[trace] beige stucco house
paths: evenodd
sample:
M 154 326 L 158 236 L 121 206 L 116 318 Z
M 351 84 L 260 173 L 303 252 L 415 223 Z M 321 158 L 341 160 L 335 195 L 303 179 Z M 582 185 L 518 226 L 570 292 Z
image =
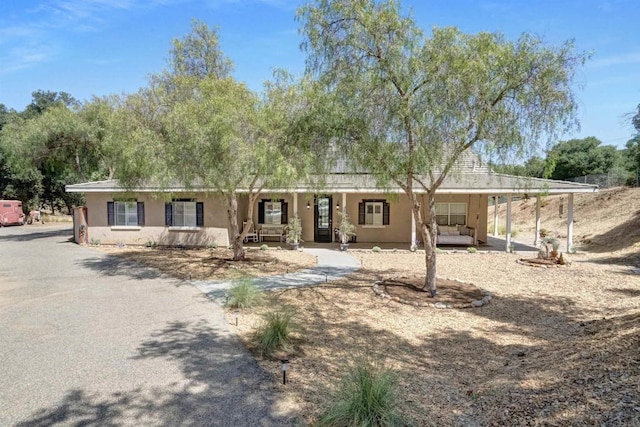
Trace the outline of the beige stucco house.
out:
M 258 240 L 280 240 L 283 227 L 293 215 L 299 215 L 302 225 L 302 239 L 306 242 L 330 243 L 338 240 L 335 231 L 339 211 L 346 212 L 356 227 L 356 238 L 359 243 L 391 243 L 406 244 L 407 248 L 419 241 L 408 198 L 400 188 L 379 188 L 373 176 L 366 174 L 341 173 L 327 176 L 321 188 L 314 182 L 302 183 L 290 189 L 271 189 L 261 193 L 252 219 Z M 168 188 L 145 186 L 127 192 L 114 180 L 68 185 L 66 191 L 85 193 L 87 212 L 86 224 L 89 239 L 103 243 L 148 244 L 198 246 L 213 244 L 224 246 L 230 243 L 226 208 L 220 196 L 206 188 L 186 188 L 179 186 Z M 598 191 L 596 186 L 578 183 L 519 177 L 492 173 L 485 167 L 472 167 L 450 175 L 436 191 L 436 214 L 439 227 L 443 235 L 438 238 L 439 244 L 453 243 L 478 244 L 486 242 L 490 197 L 504 196 L 508 205 L 506 249 L 510 246 L 511 233 L 510 210 L 512 195 L 568 194 L 567 248 L 573 246 L 573 194 Z M 248 196 L 239 189 L 240 197 L 238 220 L 241 225 L 246 219 Z M 540 230 L 539 200 L 537 196 L 538 204 L 536 226 Z M 424 194 L 423 189 L 415 187 L 415 192 Z

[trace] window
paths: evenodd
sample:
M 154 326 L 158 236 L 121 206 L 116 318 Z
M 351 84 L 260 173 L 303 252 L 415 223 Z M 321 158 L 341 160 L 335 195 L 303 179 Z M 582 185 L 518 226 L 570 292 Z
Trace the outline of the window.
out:
M 389 225 L 390 205 L 384 200 L 363 200 L 359 205 L 358 225 L 379 226 Z
M 436 203 L 436 221 L 438 225 L 466 225 L 467 209 L 466 203 Z
M 130 200 L 128 201 L 115 201 L 107 203 L 107 218 L 109 226 L 140 226 L 144 225 L 144 203 Z
M 383 202 L 366 202 L 365 205 L 366 216 L 365 217 L 365 225 L 383 225 L 382 216 L 383 210 Z
M 176 227 L 200 227 L 204 226 L 204 206 L 202 202 L 197 202 L 190 199 L 177 199 L 169 203 L 165 203 L 165 225 Z
M 288 223 L 288 203 L 281 199 L 277 200 L 271 199 L 262 199 L 258 204 L 258 224 L 271 224 L 275 225 Z
M 264 202 L 264 224 L 281 224 L 282 205 L 281 202 L 270 202 Z

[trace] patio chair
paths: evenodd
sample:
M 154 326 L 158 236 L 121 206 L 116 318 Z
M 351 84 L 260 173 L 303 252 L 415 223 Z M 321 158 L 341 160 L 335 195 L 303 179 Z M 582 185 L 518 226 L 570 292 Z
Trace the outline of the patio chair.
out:
M 253 221 L 244 221 L 243 224 L 243 230 L 249 223 L 249 230 L 244 239 L 245 244 L 246 243 L 250 241 L 254 242 L 258 242 L 259 241 L 259 237 L 257 231 L 256 231 L 254 226 Z

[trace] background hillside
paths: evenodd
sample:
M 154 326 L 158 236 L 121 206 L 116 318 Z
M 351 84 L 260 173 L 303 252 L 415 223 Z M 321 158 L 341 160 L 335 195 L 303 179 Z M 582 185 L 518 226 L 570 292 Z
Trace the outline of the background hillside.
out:
M 640 265 L 640 188 L 632 188 L 618 187 L 587 194 L 576 194 L 574 198 L 574 240 L 577 249 L 616 263 Z M 544 198 L 541 210 L 542 228 L 561 238 L 566 238 L 566 220 L 568 197 L 564 196 L 548 196 Z M 535 197 L 527 200 L 514 201 L 512 208 L 513 222 L 512 228 L 516 230 L 515 240 L 525 243 L 531 244 L 535 230 Z M 506 211 L 506 203 L 500 203 L 499 208 L 499 230 L 504 231 Z M 489 234 L 493 229 L 493 206 L 489 206 Z

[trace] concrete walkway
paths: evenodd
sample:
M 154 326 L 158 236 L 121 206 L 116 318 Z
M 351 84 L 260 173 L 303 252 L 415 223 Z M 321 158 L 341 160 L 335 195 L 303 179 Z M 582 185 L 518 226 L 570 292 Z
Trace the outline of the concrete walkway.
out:
M 302 251 L 317 257 L 317 266 L 294 273 L 261 277 L 254 279 L 254 283 L 260 290 L 271 290 L 314 285 L 336 280 L 356 271 L 361 267 L 358 260 L 346 252 L 320 248 L 309 248 Z M 208 296 L 221 304 L 225 303 L 227 293 L 234 283 L 230 281 L 214 281 L 192 280 L 191 283 Z

